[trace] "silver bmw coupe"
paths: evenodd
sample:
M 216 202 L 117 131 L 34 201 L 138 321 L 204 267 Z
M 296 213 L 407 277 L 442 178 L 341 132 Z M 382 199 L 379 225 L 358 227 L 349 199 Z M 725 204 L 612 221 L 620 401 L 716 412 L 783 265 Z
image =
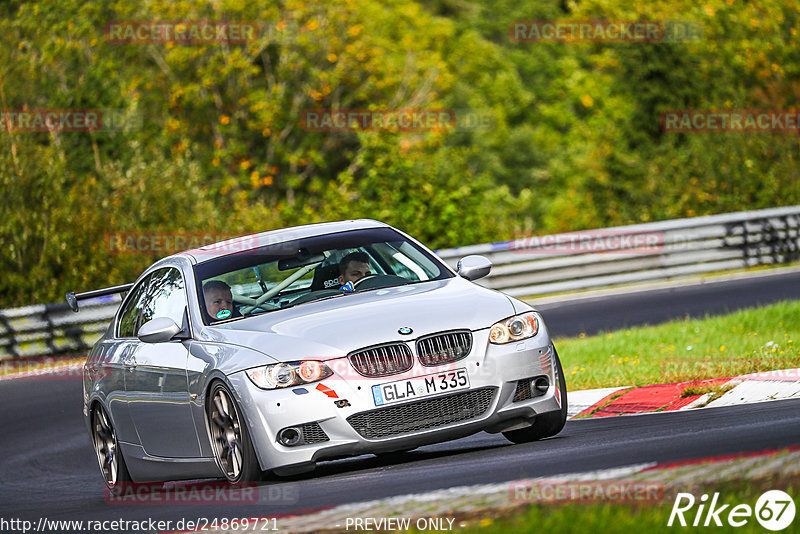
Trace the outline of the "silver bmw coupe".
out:
M 152 264 L 135 283 L 66 296 L 75 311 L 79 300 L 116 292 L 126 293 L 111 325 L 90 353 L 83 372 L 84 416 L 106 484 L 111 488 L 121 482 L 219 478 L 235 483 L 259 480 L 266 472 L 288 475 L 312 470 L 318 461 L 370 453 L 380 455 L 463 437 L 482 431 L 499 433 L 518 444 L 559 434 L 566 422 L 566 386 L 559 359 L 540 314 L 528 304 L 471 282 L 490 273 L 491 261 L 478 255 L 462 258 L 456 272 L 415 239 L 379 221 L 359 220 L 301 226 L 247 236 L 175 254 Z

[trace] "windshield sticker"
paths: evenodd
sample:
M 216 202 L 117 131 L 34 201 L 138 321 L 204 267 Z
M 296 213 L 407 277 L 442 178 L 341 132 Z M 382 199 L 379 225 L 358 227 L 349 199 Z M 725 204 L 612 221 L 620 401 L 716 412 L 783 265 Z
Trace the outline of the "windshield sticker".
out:
M 216 318 L 219 319 L 224 319 L 228 318 L 231 314 L 232 312 L 229 310 L 221 310 L 216 314 Z

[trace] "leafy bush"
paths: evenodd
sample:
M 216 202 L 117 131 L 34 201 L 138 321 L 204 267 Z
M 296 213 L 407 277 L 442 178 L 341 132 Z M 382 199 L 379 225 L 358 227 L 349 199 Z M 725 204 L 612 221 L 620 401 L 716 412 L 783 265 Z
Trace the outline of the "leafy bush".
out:
M 91 132 L 4 132 L 0 134 L 1 276 L 0 307 L 60 299 L 66 289 L 85 289 L 132 280 L 155 256 L 112 256 L 104 239 L 109 232 L 134 231 L 248 233 L 294 224 L 359 217 L 382 218 L 437 248 L 508 239 L 522 232 L 544 233 L 799 203 L 797 138 L 779 134 L 671 134 L 659 130 L 659 114 L 666 109 L 796 108 L 800 65 L 795 61 L 798 17 L 794 4 L 778 0 L 745 3 L 662 1 L 633 5 L 615 0 L 569 2 L 364 0 L 216 2 L 155 0 L 151 2 L 38 0 L 0 5 L 0 107 L 7 109 L 113 109 L 126 118 L 126 129 Z M 685 19 L 703 26 L 704 38 L 682 44 L 510 43 L 507 27 L 515 19 L 583 19 Z M 385 131 L 312 132 L 302 128 L 303 109 L 463 109 L 491 119 L 489 128 L 413 132 Z M 263 21 L 271 32 L 247 44 L 115 44 L 103 34 L 107 22 L 135 20 L 196 20 Z

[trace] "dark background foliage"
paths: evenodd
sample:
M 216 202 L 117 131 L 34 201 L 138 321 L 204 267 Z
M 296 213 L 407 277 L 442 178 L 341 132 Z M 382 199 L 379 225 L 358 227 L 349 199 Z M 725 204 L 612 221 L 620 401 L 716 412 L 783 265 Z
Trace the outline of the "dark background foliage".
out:
M 333 0 L 322 2 L 157 0 L 149 2 L 41 0 L 0 5 L 0 107 L 7 109 L 114 109 L 124 117 L 125 129 L 93 132 L 0 132 L 0 270 L 0 307 L 59 300 L 67 289 L 89 289 L 133 280 L 157 255 L 111 255 L 106 237 L 109 232 L 213 232 L 238 235 L 297 224 L 351 218 L 377 218 L 405 230 L 435 248 L 502 240 L 526 232 L 547 233 L 800 203 L 797 136 L 782 134 L 674 134 L 659 129 L 660 112 L 673 109 L 795 109 L 800 95 L 797 4 L 785 0 L 655 1 L 635 5 L 617 0 L 574 2 L 446 0 Z M 518 19 L 681 20 L 702 27 L 703 38 L 677 43 L 516 43 L 509 40 L 508 25 Z M 301 127 L 301 111 L 315 108 L 395 109 L 400 108 L 453 109 L 491 118 L 489 128 L 419 132 L 310 132 Z M 114 44 L 103 33 L 109 20 L 262 20 L 273 30 L 260 40 L 240 45 Z

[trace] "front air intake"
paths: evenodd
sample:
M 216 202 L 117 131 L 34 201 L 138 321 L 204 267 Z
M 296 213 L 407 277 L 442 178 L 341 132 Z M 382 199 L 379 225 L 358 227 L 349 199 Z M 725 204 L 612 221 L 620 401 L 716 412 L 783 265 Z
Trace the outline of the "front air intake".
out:
M 349 360 L 351 364 L 359 374 L 368 377 L 382 377 L 402 373 L 412 368 L 413 364 L 413 357 L 409 348 L 403 343 L 391 343 L 360 350 L 350 355 Z
M 472 333 L 468 330 L 451 331 L 421 338 L 417 341 L 416 348 L 420 362 L 425 366 L 435 366 L 447 363 L 455 362 L 464 358 L 470 353 L 472 346 Z
M 329 437 L 327 435 L 317 422 L 312 422 L 296 426 L 283 428 L 278 434 L 278 442 L 285 446 L 290 447 L 319 443 L 329 441 Z
M 512 402 L 519 402 L 541 396 L 546 394 L 549 388 L 549 379 L 545 376 L 539 376 L 520 380 L 517 384 L 514 397 Z
M 358 413 L 347 417 L 348 423 L 365 439 L 382 439 L 410 433 L 431 430 L 459 422 L 472 420 L 484 415 L 491 406 L 497 387 L 486 387 L 452 394 Z

